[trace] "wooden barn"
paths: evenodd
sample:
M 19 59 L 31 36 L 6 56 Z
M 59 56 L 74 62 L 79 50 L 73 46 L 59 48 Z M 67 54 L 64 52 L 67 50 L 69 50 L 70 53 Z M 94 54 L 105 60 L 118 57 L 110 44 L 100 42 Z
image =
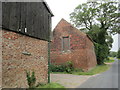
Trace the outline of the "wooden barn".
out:
M 51 27 L 51 18 L 53 15 L 46 2 L 2 2 L 2 30 L 0 30 L 0 34 L 2 35 L 1 39 L 2 37 L 2 87 L 5 88 L 24 88 L 28 87 L 26 76 L 26 71 L 35 72 L 36 82 L 36 84 L 41 83 L 47 83 L 49 78 L 48 75 L 48 71 L 49 51 L 49 46 Z
M 87 35 L 74 27 L 69 23 L 66 20 L 62 19 L 57 25 L 53 31 L 53 38 L 51 44 L 51 63 L 54 64 L 63 64 L 68 61 L 71 61 L 74 65 L 75 69 L 76 68 L 82 69 L 86 71 L 96 66 L 97 62 L 96 61 L 96 56 L 94 50 L 94 45 L 91 38 Z

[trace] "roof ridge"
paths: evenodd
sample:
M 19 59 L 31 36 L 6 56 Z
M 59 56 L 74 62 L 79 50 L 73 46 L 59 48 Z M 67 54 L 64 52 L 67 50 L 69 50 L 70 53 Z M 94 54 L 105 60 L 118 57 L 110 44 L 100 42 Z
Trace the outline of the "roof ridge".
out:
M 75 31 L 79 31 L 79 32 L 84 34 L 87 35 L 87 34 L 81 31 L 77 28 L 73 26 L 73 25 L 63 18 L 62 18 L 58 24 L 57 25 L 59 25 L 59 23 L 63 20 L 71 26 L 77 30 Z
M 81 31 L 75 27 L 70 23 L 63 18 L 62 18 L 55 27 L 53 31 L 54 32 L 61 22 L 66 23 L 75 30 L 75 32 L 79 33 L 83 35 L 88 38 L 93 42 L 92 38 L 88 35 L 85 33 Z M 60 27 L 62 27 L 61 24 Z
M 48 10 L 51 15 L 54 16 L 49 6 L 46 1 L 47 0 L 42 0 L 42 1 Z

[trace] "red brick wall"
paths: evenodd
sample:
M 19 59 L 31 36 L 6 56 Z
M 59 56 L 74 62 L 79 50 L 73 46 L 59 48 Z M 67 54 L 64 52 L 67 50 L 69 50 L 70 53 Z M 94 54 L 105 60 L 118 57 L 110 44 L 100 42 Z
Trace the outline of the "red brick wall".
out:
M 87 59 L 88 69 L 90 69 L 96 65 L 97 64 L 95 52 L 94 53 L 95 49 L 94 51 L 94 46 L 90 39 L 88 38 L 86 38 L 86 46 L 87 50 L 86 48 L 87 55 Z
M 92 42 L 87 36 L 87 35 L 81 32 L 69 24 L 69 23 L 62 19 L 58 24 L 54 30 L 53 33 L 53 39 L 51 43 L 51 63 L 54 64 L 62 64 L 68 61 L 72 61 L 74 65 L 75 68 L 81 68 L 85 70 L 87 70 L 95 66 L 96 64 L 96 58 L 94 50 L 94 46 Z M 64 36 L 69 36 L 70 38 L 70 51 L 66 52 L 63 52 L 62 49 L 62 37 L 66 37 Z
M 24 35 L 18 34 L 14 32 L 3 30 L 1 31 L 2 35 L 2 87 L 12 87 L 10 88 L 19 87 L 28 87 L 27 83 L 25 70 L 33 72 L 32 71 L 36 72 L 35 73 L 35 75 L 37 79 L 37 83 L 40 82 L 47 83 L 48 63 L 48 42 L 46 41 L 41 40 L 29 37 Z M 31 53 L 31 55 L 26 55 L 22 53 L 25 52 Z

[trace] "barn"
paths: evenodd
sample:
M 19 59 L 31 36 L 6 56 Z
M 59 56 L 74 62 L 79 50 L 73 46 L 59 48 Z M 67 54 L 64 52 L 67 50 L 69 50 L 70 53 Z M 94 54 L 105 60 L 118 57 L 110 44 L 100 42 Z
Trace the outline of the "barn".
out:
M 56 64 L 58 65 L 66 63 L 67 61 L 71 61 L 73 64 L 75 68 L 82 69 L 85 71 L 86 71 L 96 66 L 97 62 L 96 61 L 96 56 L 94 50 L 94 45 L 92 39 L 87 35 L 74 27 L 69 23 L 66 20 L 62 19 L 61 20 L 57 25 L 53 31 L 53 37 L 51 43 L 51 64 Z
M 53 15 L 46 2 L 2 2 L 2 30 L 0 30 L 0 35 L 2 35 L 0 38 L 2 38 L 2 83 L 2 87 L 5 88 L 24 88 L 28 87 L 26 76 L 26 71 L 31 72 L 35 72 L 36 82 L 36 84 L 41 83 L 47 83 L 49 78 L 48 75 L 49 52 L 49 46 L 51 27 L 51 18 Z

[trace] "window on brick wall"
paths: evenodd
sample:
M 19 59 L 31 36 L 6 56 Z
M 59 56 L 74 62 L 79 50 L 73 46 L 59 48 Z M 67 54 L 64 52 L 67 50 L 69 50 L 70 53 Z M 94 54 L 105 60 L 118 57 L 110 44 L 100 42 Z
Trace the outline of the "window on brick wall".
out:
M 68 37 L 63 37 L 62 42 L 62 49 L 63 51 L 67 51 L 70 50 L 70 38 Z

